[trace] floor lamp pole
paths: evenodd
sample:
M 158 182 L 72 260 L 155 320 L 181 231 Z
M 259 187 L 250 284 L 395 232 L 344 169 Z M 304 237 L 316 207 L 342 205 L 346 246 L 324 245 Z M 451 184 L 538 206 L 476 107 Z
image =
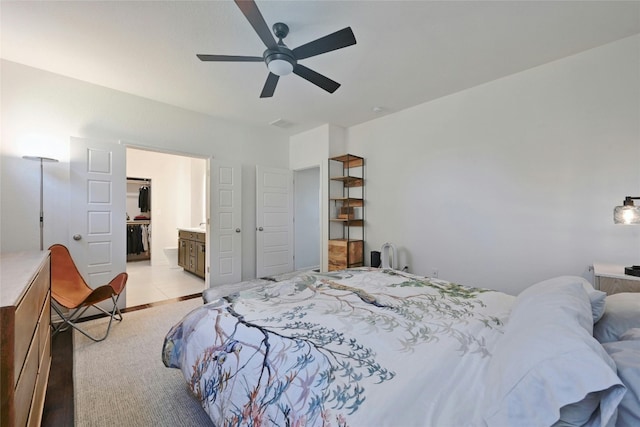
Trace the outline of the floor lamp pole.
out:
M 44 162 L 58 162 L 58 160 L 56 159 L 38 156 L 23 156 L 24 159 L 38 161 L 40 162 L 40 204 L 39 217 L 40 239 L 40 250 L 43 251 L 43 230 L 44 224 L 43 201 L 43 166 Z

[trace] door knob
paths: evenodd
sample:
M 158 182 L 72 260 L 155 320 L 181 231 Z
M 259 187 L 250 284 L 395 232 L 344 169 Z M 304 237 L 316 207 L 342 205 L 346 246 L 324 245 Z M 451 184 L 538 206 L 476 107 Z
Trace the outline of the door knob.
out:
M 75 234 L 74 236 L 73 234 L 73 238 L 76 242 L 77 241 L 81 240 L 82 236 L 79 234 Z
M 236 228 L 235 232 L 238 233 L 242 232 L 241 231 L 241 229 L 240 228 Z
M 259 231 L 263 231 L 264 230 L 263 227 L 259 227 L 258 229 Z

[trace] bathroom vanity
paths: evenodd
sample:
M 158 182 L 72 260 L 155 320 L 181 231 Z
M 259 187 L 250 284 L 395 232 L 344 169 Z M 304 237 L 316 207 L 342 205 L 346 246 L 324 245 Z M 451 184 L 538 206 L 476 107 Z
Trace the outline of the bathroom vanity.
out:
M 206 234 L 203 230 L 193 229 L 178 229 L 178 265 L 187 271 L 192 273 L 201 278 L 205 279 L 206 259 Z

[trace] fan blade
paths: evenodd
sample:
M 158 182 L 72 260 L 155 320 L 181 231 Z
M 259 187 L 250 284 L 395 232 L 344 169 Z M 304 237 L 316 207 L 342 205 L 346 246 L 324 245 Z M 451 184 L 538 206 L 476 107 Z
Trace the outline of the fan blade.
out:
M 264 60 L 262 57 L 248 56 L 217 55 L 198 54 L 196 56 L 202 61 L 210 61 L 233 62 L 263 62 Z
M 279 79 L 279 76 L 273 73 L 269 73 L 269 74 L 266 81 L 260 96 L 260 98 L 263 98 L 272 97 Z
M 328 92 L 333 93 L 340 87 L 340 84 L 298 63 L 293 70 L 294 73 Z
M 356 39 L 350 27 L 348 27 L 295 48 L 293 52 L 297 60 L 308 58 L 324 53 L 339 49 L 356 44 Z
M 235 2 L 252 26 L 267 48 L 277 50 L 278 47 L 269 27 L 266 23 L 261 13 L 256 4 L 253 0 L 235 0 Z

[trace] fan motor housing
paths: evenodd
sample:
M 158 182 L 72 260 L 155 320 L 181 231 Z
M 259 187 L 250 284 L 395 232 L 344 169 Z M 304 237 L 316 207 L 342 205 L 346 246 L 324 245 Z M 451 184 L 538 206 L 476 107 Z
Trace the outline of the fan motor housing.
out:
M 272 28 L 274 34 L 280 41 L 287 36 L 289 32 L 289 28 L 286 24 L 280 22 L 276 23 L 272 26 Z

